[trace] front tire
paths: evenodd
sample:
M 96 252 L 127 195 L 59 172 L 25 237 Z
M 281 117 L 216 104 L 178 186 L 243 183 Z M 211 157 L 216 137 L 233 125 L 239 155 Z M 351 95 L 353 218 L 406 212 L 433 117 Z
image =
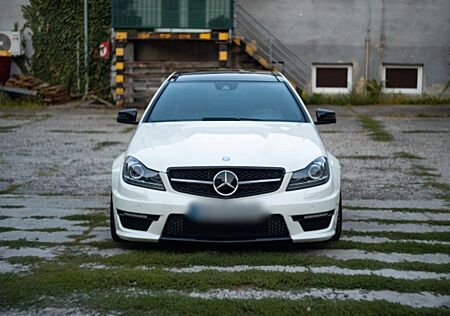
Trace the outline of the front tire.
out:
M 117 235 L 115 221 L 114 213 L 113 208 L 112 195 L 111 193 L 110 206 L 110 230 L 113 241 L 118 242 L 122 241 L 122 239 Z
M 329 240 L 331 241 L 337 241 L 340 239 L 342 232 L 342 195 L 340 195 L 339 208 L 338 213 L 338 217 L 335 232 L 334 236 Z

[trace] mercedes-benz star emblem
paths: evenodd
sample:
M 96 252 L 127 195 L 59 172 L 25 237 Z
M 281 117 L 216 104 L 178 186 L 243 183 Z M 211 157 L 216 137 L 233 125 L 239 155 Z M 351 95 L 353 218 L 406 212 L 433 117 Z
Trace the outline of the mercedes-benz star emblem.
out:
M 224 196 L 229 196 L 233 194 L 237 191 L 238 187 L 238 178 L 235 173 L 232 172 L 227 170 L 223 170 L 223 171 L 218 172 L 215 176 L 213 180 L 213 185 L 214 189 L 219 195 Z

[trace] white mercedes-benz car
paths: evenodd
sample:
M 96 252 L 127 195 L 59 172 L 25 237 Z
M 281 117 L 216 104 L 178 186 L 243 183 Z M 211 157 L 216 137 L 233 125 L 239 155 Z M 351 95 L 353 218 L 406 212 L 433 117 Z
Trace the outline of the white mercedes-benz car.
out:
M 295 242 L 338 240 L 341 234 L 342 220 L 340 184 L 340 166 L 338 160 L 326 150 L 315 125 L 336 123 L 335 112 L 320 109 L 316 111 L 316 122 L 312 119 L 298 94 L 282 74 L 270 72 L 226 71 L 174 73 L 164 82 L 150 102 L 141 119 L 137 121 L 137 109 L 120 110 L 117 122 L 138 125 L 127 149 L 113 162 L 110 221 L 112 238 L 118 240 L 157 242 L 163 240 L 214 242 L 245 242 L 289 240 Z

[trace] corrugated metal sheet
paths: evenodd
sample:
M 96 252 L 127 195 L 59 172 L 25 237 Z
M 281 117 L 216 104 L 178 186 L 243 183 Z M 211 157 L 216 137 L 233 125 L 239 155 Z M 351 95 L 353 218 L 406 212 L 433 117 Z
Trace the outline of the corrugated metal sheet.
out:
M 132 1 L 128 0 L 112 0 L 112 5 L 113 27 L 116 29 L 144 29 L 167 28 L 204 29 L 232 29 L 233 0 L 136 0 Z

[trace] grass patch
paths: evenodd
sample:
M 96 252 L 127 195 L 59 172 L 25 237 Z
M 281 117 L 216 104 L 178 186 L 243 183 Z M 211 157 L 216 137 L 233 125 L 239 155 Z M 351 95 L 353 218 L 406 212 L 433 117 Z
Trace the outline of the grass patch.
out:
M 61 218 L 63 219 L 71 221 L 83 221 L 88 222 L 88 226 L 99 226 L 100 224 L 104 224 L 108 219 L 108 215 L 107 217 L 105 213 L 96 213 L 92 214 L 83 214 L 71 215 L 63 217 Z
M 11 216 L 0 215 L 0 220 L 5 220 L 3 219 L 11 218 Z
M 26 311 L 30 307 L 65 306 L 65 302 L 70 301 L 72 306 L 80 305 L 87 309 L 86 314 L 108 314 L 112 313 L 135 315 L 221 315 L 225 316 L 236 315 L 260 315 L 264 316 L 281 315 L 369 315 L 382 315 L 386 314 L 395 315 L 433 315 L 438 316 L 447 314 L 448 310 L 441 308 L 414 308 L 384 301 L 364 301 L 342 300 L 337 301 L 306 297 L 301 300 L 273 299 L 256 299 L 250 300 L 228 299 L 209 299 L 193 298 L 172 293 L 152 291 L 150 295 L 127 295 L 114 291 L 92 289 L 82 295 L 78 293 L 57 293 L 57 296 L 39 300 L 36 293 L 32 298 L 24 296 L 18 296 L 18 290 L 10 294 L 7 302 L 3 304 L 5 308 L 20 307 Z M 129 285 L 121 290 L 132 289 Z M 16 304 L 12 303 L 13 298 L 17 299 Z
M 55 218 L 55 216 L 47 216 L 38 215 L 34 216 L 30 216 L 27 218 L 36 219 L 46 219 Z
M 441 116 L 436 114 L 420 113 L 415 117 L 422 118 L 437 118 L 444 117 L 446 116 Z
M 34 98 L 25 96 L 13 99 L 8 96 L 7 94 L 0 92 L 0 109 L 15 110 L 22 109 L 26 110 L 37 111 L 45 109 L 46 105 L 37 97 Z
M 0 226 L 0 233 L 8 232 L 10 231 L 14 231 L 17 229 L 10 227 L 6 227 Z
M 54 232 L 58 232 L 67 231 L 67 229 L 58 227 L 52 227 L 50 228 L 31 229 L 27 229 L 26 231 L 30 231 L 43 232 L 47 232 L 51 233 Z
M 11 184 L 6 188 L 2 190 L 0 190 L 0 195 L 7 194 L 13 194 L 15 193 L 17 189 L 21 187 L 21 184 Z
M 128 127 L 122 130 L 120 133 L 126 134 L 131 132 L 135 130 L 136 127 L 132 126 L 131 126 L 129 127 Z
M 362 249 L 362 250 L 378 252 L 389 253 L 395 252 L 400 253 L 422 254 L 433 253 L 439 253 L 450 254 L 450 248 L 448 245 L 438 244 L 430 244 L 410 242 L 399 242 L 373 243 L 369 243 L 350 241 L 341 241 L 337 243 L 331 244 L 330 243 L 330 247 L 334 249 Z
M 346 230 L 343 234 L 346 236 L 361 236 L 365 237 L 367 236 L 372 237 L 383 238 L 387 238 L 397 240 L 407 240 L 405 239 L 418 240 L 439 241 L 450 242 L 450 232 L 440 232 L 418 233 L 394 232 L 388 232 L 390 231 L 382 232 L 366 232 L 350 231 Z
M 55 244 L 50 243 L 46 242 L 32 241 L 24 239 L 20 239 L 16 240 L 0 240 L 0 247 L 5 247 L 17 249 L 18 248 L 24 247 L 39 248 L 43 248 L 46 246 L 55 246 Z
M 357 114 L 357 118 L 361 124 L 362 128 L 368 130 L 370 134 L 369 134 L 372 139 L 376 141 L 384 142 L 388 142 L 393 140 L 394 139 L 392 135 L 384 129 L 384 126 L 379 122 L 371 117 L 367 115 L 359 114 Z
M 309 246 L 304 244 L 300 245 L 294 245 L 290 244 L 284 247 L 279 244 L 271 246 L 267 245 L 263 247 L 255 245 L 251 246 L 221 245 L 223 246 L 197 245 L 191 247 L 187 245 L 173 244 L 169 245 L 128 243 L 123 243 L 122 247 L 133 251 L 108 257 L 83 255 L 84 254 L 65 254 L 60 257 L 60 261 L 79 264 L 93 262 L 110 266 L 118 266 L 135 267 L 144 265 L 167 267 L 184 267 L 194 265 L 212 265 L 221 266 L 244 265 L 283 265 L 316 266 L 334 266 L 355 269 L 382 269 L 387 267 L 400 270 L 428 271 L 442 273 L 448 273 L 450 264 L 435 264 L 416 262 L 403 262 L 387 263 L 374 260 L 360 259 L 342 260 L 316 255 L 310 255 L 307 251 L 311 249 L 318 249 L 317 245 Z M 115 249 L 120 246 L 116 243 L 110 242 L 88 242 L 86 246 L 103 244 L 106 246 L 115 245 Z
M 0 126 L 0 133 L 6 133 L 13 132 L 18 128 L 22 126 L 20 125 L 14 125 L 10 126 Z
M 25 208 L 25 206 L 21 205 L 0 205 L 0 208 L 7 209 L 16 209 Z
M 370 223 L 389 224 L 419 224 L 438 225 L 449 226 L 450 224 L 450 220 L 448 221 L 444 221 L 428 220 L 424 221 L 418 220 L 407 220 L 409 219 L 402 220 L 386 219 L 376 218 L 372 219 L 373 218 L 369 219 L 347 220 L 347 222 L 366 222 Z
M 401 159 L 416 160 L 420 160 L 425 159 L 417 155 L 406 152 L 396 152 L 398 153 L 394 153 L 394 158 L 397 159 Z
M 343 206 L 344 210 L 387 210 L 395 212 L 415 212 L 424 213 L 428 212 L 435 213 L 445 213 L 450 212 L 450 208 L 438 208 L 434 209 L 424 208 L 385 208 L 371 207 L 351 206 L 345 205 Z
M 80 131 L 74 130 L 69 130 L 57 129 L 53 129 L 55 130 L 50 130 L 51 133 L 66 133 L 83 134 L 105 134 L 109 132 L 98 130 L 78 130 Z
M 121 142 L 113 141 L 102 141 L 104 142 L 99 142 L 95 145 L 94 150 L 100 150 L 106 147 L 113 146 L 121 144 Z
M 9 263 L 14 264 L 30 265 L 39 263 L 44 262 L 45 262 L 45 259 L 39 257 L 31 256 L 22 256 L 18 257 L 11 257 L 6 259 Z
M 450 98 L 439 98 L 441 97 L 423 95 L 419 97 L 410 96 L 403 94 L 388 94 L 382 93 L 382 85 L 374 82 L 369 82 L 367 86 L 367 93 L 358 93 L 355 91 L 345 94 L 330 95 L 328 94 L 314 94 L 305 96 L 301 96 L 306 105 L 369 105 L 373 104 L 388 105 L 405 105 L 418 104 L 431 105 L 450 104 Z
M 432 173 L 432 172 L 437 170 L 433 168 L 428 168 L 423 166 L 417 165 L 413 165 L 412 167 L 412 171 L 409 173 L 412 175 L 422 177 L 438 177 L 442 176 L 438 173 Z
M 415 293 L 424 291 L 445 294 L 450 294 L 450 280 L 403 280 L 371 275 L 356 275 L 352 276 L 333 274 L 304 272 L 300 273 L 246 271 L 230 273 L 214 271 L 203 271 L 196 273 L 173 273 L 160 269 L 145 271 L 123 268 L 116 270 L 112 272 L 106 269 L 92 270 L 81 269 L 77 266 L 49 262 L 44 266 L 34 269 L 33 274 L 16 276 L 12 278 L 6 275 L 0 275 L 0 298 L 1 296 L 0 306 L 8 306 L 38 298 L 44 294 L 50 297 L 78 293 L 87 293 L 93 290 L 102 290 L 109 291 L 113 289 L 130 287 L 152 291 L 176 290 L 187 291 L 204 291 L 220 288 L 238 289 L 247 288 L 288 291 L 299 291 L 314 288 L 353 289 L 363 288 L 369 290 L 389 290 L 407 293 Z
M 49 228 L 31 229 L 17 229 L 13 227 L 0 227 L 0 233 L 4 232 L 13 231 L 21 231 L 40 232 L 50 232 L 48 233 L 56 232 L 67 231 L 67 229 L 58 227 Z
M 389 157 L 373 155 L 351 155 L 349 156 L 339 156 L 338 159 L 346 159 L 363 160 L 374 160 L 389 159 Z
M 428 130 L 410 130 L 406 131 L 402 131 L 402 133 L 409 134 L 433 134 L 448 133 L 448 131 L 429 130 Z

